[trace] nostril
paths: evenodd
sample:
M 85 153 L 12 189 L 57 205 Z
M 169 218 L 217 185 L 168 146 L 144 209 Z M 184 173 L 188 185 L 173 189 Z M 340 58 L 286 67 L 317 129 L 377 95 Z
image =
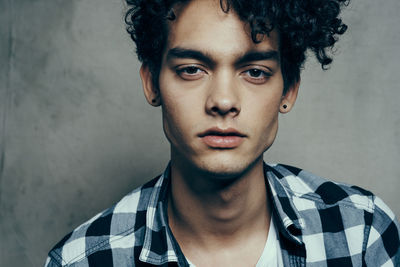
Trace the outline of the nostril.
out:
M 232 107 L 229 111 L 232 113 L 237 113 L 238 111 L 239 110 L 235 107 Z
M 227 113 L 234 114 L 238 114 L 240 109 L 239 109 L 236 107 L 232 107 L 228 109 L 219 108 L 218 106 L 215 106 L 210 109 L 211 113 L 216 114 L 229 114 Z

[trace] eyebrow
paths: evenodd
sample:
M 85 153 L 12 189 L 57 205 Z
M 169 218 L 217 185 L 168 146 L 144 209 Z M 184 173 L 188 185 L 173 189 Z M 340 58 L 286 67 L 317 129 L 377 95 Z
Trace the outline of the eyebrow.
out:
M 275 50 L 269 50 L 265 51 L 251 51 L 247 53 L 246 53 L 237 60 L 235 64 L 238 65 L 239 65 L 243 64 L 247 62 L 258 61 L 267 60 L 271 60 L 279 62 L 279 52 Z
M 166 57 L 167 61 L 171 60 L 173 58 L 182 58 L 180 59 L 188 58 L 195 59 L 203 62 L 207 64 L 208 65 L 214 66 L 215 62 L 210 55 L 207 54 L 197 50 L 188 49 L 184 48 L 176 47 L 169 50 Z
M 212 56 L 207 53 L 202 52 L 197 50 L 183 48 L 179 47 L 171 48 L 167 53 L 166 57 L 167 61 L 168 61 L 174 58 L 183 58 L 181 59 L 188 58 L 195 59 L 205 63 L 206 64 L 212 66 L 216 66 L 216 60 L 213 59 Z M 243 64 L 247 62 L 267 60 L 271 60 L 279 62 L 279 52 L 275 50 L 268 50 L 266 51 L 250 51 L 241 56 L 235 61 L 235 65 L 239 65 Z

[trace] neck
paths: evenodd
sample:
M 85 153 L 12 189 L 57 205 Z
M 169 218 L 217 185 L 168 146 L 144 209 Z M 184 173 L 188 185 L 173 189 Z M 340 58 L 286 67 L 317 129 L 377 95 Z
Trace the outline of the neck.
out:
M 260 157 L 252 166 L 236 177 L 226 178 L 217 177 L 198 171 L 192 167 L 184 168 L 172 160 L 171 165 L 171 191 L 168 210 L 170 227 L 178 241 L 182 243 L 187 243 L 193 240 L 204 247 L 233 244 L 253 234 L 267 234 L 270 216 L 267 203 L 262 157 Z

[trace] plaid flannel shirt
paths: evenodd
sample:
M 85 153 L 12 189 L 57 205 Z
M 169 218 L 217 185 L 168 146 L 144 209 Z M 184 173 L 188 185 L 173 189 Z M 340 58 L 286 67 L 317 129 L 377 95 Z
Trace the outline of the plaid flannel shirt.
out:
M 285 267 L 287 266 L 400 266 L 399 223 L 390 209 L 384 204 L 382 200 L 371 193 L 358 187 L 328 181 L 300 169 L 284 165 L 268 165 L 264 165 L 266 183 L 272 205 Z M 61 240 L 49 253 L 45 267 L 64 266 L 82 267 L 87 266 L 188 266 L 188 262 L 183 254 L 168 225 L 166 205 L 169 185 L 169 166 L 163 174 L 130 193 L 115 205 L 80 226 Z

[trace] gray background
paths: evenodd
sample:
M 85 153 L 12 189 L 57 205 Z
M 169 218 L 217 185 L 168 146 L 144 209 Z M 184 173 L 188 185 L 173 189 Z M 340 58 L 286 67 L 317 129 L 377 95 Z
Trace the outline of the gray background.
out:
M 134 47 L 124 29 L 122 0 L 0 0 L 0 152 L 0 266 L 41 266 L 48 250 L 69 231 L 119 199 L 134 188 L 162 171 L 168 160 L 168 145 L 162 134 L 160 109 L 150 107 L 144 99 L 138 74 L 139 65 L 134 54 Z M 400 0 L 354 0 L 343 15 L 350 28 L 337 47 L 336 58 L 330 70 L 323 73 L 313 59 L 309 61 L 303 74 L 299 98 L 294 111 L 281 117 L 280 131 L 275 144 L 264 156 L 268 162 L 281 162 L 301 167 L 328 178 L 362 186 L 376 193 L 399 215 L 400 165 L 400 90 L 399 57 L 400 31 L 399 24 Z

